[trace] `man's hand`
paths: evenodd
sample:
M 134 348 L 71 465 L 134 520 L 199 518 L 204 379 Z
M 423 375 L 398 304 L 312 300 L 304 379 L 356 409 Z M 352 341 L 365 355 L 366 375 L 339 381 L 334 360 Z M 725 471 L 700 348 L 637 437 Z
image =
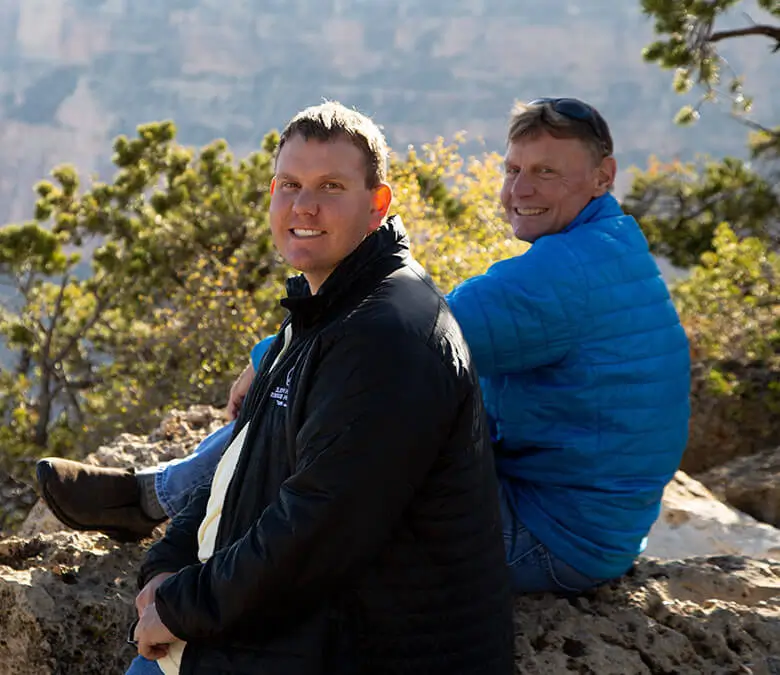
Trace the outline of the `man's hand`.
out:
M 158 574 L 151 579 L 138 594 L 135 600 L 135 604 L 139 618 L 143 616 L 145 609 L 150 605 L 154 603 L 155 595 L 156 590 L 162 583 L 166 579 L 175 574 L 171 572 L 164 572 Z
M 239 376 L 231 387 L 229 395 L 229 399 L 226 410 L 226 414 L 228 421 L 232 421 L 237 418 L 243 401 L 252 383 L 255 373 L 254 366 L 250 363 Z
M 160 620 L 155 604 L 151 603 L 145 607 L 135 631 L 135 638 L 138 643 L 138 653 L 150 660 L 157 660 L 166 655 L 170 644 L 178 640 Z

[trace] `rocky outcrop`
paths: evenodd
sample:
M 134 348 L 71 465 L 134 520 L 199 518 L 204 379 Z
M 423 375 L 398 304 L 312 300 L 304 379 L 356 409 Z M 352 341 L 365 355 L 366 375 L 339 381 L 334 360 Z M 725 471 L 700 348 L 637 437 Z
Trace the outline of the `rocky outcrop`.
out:
M 144 468 L 186 456 L 209 434 L 226 424 L 224 411 L 206 405 L 197 405 L 184 411 L 174 410 L 165 416 L 158 427 L 147 436 L 139 436 L 131 434 L 122 434 L 109 444 L 101 447 L 84 459 L 85 462 L 103 466 Z
M 723 557 L 659 563 L 643 561 L 624 579 L 584 597 L 568 600 L 547 595 L 517 599 L 515 607 L 517 671 L 530 675 L 581 673 L 604 675 L 710 675 L 732 673 L 775 675 L 780 671 L 780 564 L 759 562 L 739 557 Z
M 569 600 L 546 595 L 517 599 L 515 609 L 518 672 L 533 675 L 568 673 L 595 673 L 599 675 L 752 673 L 756 675 L 775 675 L 780 667 L 780 564 L 735 557 L 665 562 L 642 561 L 626 578 L 581 598 Z M 133 648 L 125 643 L 126 631 L 133 617 L 134 575 L 143 553 L 141 545 L 117 545 L 101 535 L 61 532 L 0 541 L 0 675 L 107 675 L 122 673 L 133 656 Z
M 738 458 L 715 468 L 699 476 L 700 480 L 711 489 L 716 496 L 738 509 L 765 523 L 780 527 L 780 448 L 775 448 L 757 454 Z
M 685 560 L 642 559 L 625 578 L 575 600 L 545 595 L 517 598 L 515 608 L 517 672 L 529 675 L 588 673 L 602 675 L 659 674 L 692 675 L 731 673 L 769 675 L 780 674 L 780 559 L 780 532 L 718 502 L 705 487 L 679 472 L 666 491 L 662 515 L 652 532 L 647 554 L 661 558 L 696 556 Z M 148 543 L 118 545 L 102 535 L 71 532 L 62 526 L 39 501 L 14 536 L 0 541 L 0 675 L 107 675 L 124 672 L 135 651 L 124 641 L 134 613 L 135 574 Z M 146 466 L 187 454 L 205 435 L 223 423 L 221 412 L 212 408 L 202 407 L 171 413 L 149 437 L 123 435 L 89 457 L 87 461 L 114 466 Z M 705 556 L 715 553 L 742 553 L 766 559 L 762 561 L 740 555 Z
M 780 561 L 780 530 L 762 522 L 722 502 L 702 484 L 681 472 L 677 473 L 664 492 L 661 514 L 650 532 L 646 555 L 666 559 L 719 555 L 743 555 Z
M 118 546 L 102 535 L 86 535 L 68 531 L 25 538 L 10 538 L 0 542 L 0 675 L 44 675 L 53 674 L 105 675 L 111 673 L 123 673 L 135 653 L 125 642 L 127 630 L 133 618 L 133 602 L 136 592 L 134 573 L 142 557 L 142 549 L 136 545 Z

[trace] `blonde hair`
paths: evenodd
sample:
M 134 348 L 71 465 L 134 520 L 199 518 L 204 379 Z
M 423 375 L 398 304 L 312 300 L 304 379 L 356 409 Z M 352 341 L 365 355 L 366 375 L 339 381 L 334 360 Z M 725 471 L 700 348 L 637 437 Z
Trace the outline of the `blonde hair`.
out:
M 596 110 L 591 108 L 593 115 L 592 122 L 567 116 L 556 111 L 552 100 L 532 104 L 516 103 L 511 112 L 507 140 L 507 145 L 521 138 L 534 138 L 545 132 L 556 138 L 567 138 L 578 139 L 588 147 L 597 162 L 613 154 L 612 139 L 606 123 Z M 601 133 L 596 132 L 597 127 L 601 127 Z

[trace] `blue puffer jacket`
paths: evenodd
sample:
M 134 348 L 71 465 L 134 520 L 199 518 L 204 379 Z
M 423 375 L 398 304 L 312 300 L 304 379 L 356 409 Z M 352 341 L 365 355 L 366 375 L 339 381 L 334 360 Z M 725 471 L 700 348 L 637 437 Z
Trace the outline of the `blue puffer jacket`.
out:
M 614 196 L 608 194 L 591 202 L 563 232 L 539 239 L 524 255 L 496 263 L 484 274 L 459 285 L 447 298 L 475 357 L 495 440 L 499 476 L 519 519 L 551 552 L 586 575 L 608 579 L 624 573 L 644 547 L 648 531 L 659 514 L 663 489 L 677 468 L 688 438 L 690 367 L 688 343 L 665 284 L 635 219 L 624 215 Z

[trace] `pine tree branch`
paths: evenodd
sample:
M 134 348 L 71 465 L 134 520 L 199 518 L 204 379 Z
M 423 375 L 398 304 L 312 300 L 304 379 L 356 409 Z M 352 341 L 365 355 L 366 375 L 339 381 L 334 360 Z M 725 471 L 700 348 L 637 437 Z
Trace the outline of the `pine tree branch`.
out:
M 761 35 L 768 37 L 776 41 L 780 46 L 780 26 L 774 26 L 763 24 L 759 24 L 743 28 L 713 32 L 706 40 L 711 43 L 718 42 L 723 40 L 738 37 Z

